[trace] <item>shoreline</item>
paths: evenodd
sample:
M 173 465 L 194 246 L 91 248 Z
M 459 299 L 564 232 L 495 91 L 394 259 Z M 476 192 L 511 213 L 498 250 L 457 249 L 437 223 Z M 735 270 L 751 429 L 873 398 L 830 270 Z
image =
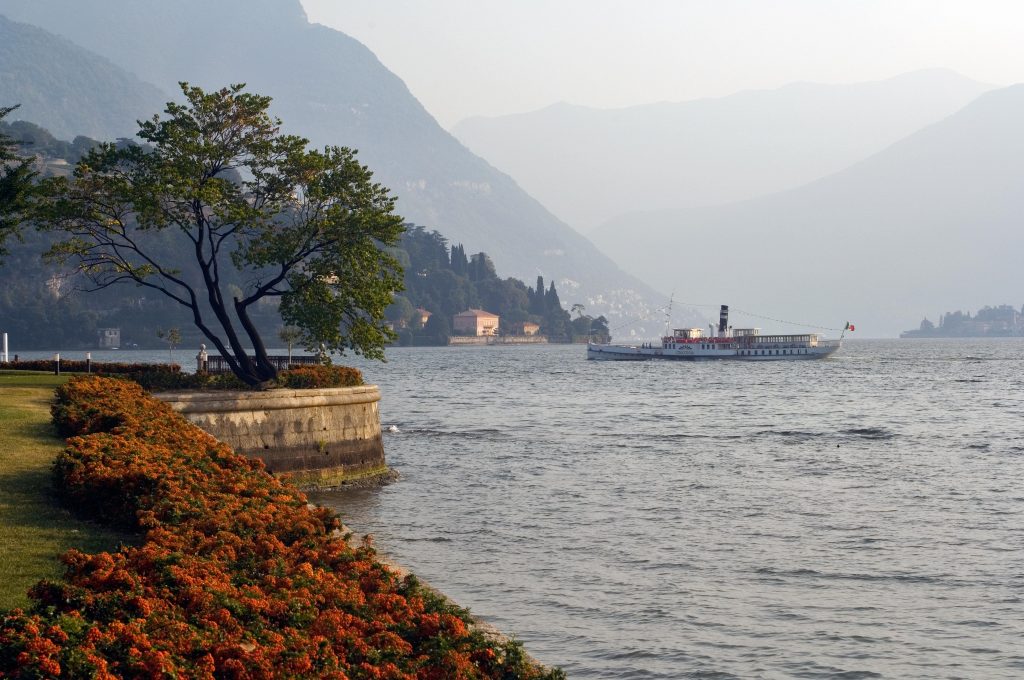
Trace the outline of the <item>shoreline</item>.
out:
M 407 567 L 397 561 L 380 546 L 374 544 L 376 560 L 387 568 L 400 580 L 412 575 L 422 587 L 452 606 L 468 611 L 441 590 L 418 576 Z M 477 615 L 470 612 L 471 625 L 489 639 L 499 643 L 507 643 L 518 639 L 513 635 L 509 635 L 493 625 L 483 620 Z M 359 534 L 346 524 L 342 523 L 340 528 L 336 530 L 336 537 L 343 539 L 353 548 L 359 547 L 363 543 L 358 538 Z M 551 672 L 555 667 L 543 663 L 537 659 L 523 646 L 522 651 L 527 662 L 538 672 Z M 372 538 L 372 534 L 362 534 L 363 540 L 368 537 Z M 327 507 L 311 503 L 310 507 Z M 327 508 L 335 512 L 334 508 Z
M 525 650 L 519 641 L 470 613 L 441 591 L 416 577 L 410 570 L 387 555 L 374 550 L 374 560 L 401 581 L 410 576 L 419 587 L 446 606 L 464 613 L 466 625 L 490 643 L 506 646 L 507 659 L 514 659 L 532 674 L 549 674 L 553 677 L 563 677 L 558 670 L 541 664 Z M 33 421 L 50 424 L 49 407 L 53 399 L 53 387 L 66 382 L 68 376 L 55 376 L 23 374 L 19 376 L 9 375 L 8 382 L 29 383 L 34 412 Z M 330 488 L 378 488 L 396 480 L 400 476 L 396 470 L 385 468 Z M 45 463 L 37 456 L 31 462 L 33 469 L 39 468 L 40 481 L 47 482 L 50 476 L 46 472 L 52 461 L 50 455 L 57 454 L 67 443 L 55 434 L 45 437 Z M 119 550 L 105 540 L 102 545 L 91 545 L 89 540 L 80 541 L 80 537 L 70 545 L 55 545 L 48 553 L 47 565 L 56 568 L 50 571 L 59 571 L 58 554 L 70 547 L 79 547 L 90 553 L 97 550 L 115 552 Z M 92 521 L 73 518 L 65 509 L 53 507 L 67 526 L 64 532 L 78 537 L 81 527 L 98 528 L 103 535 L 111 532 Z M 354 549 L 372 542 L 372 537 L 360 541 L 350 527 L 343 525 L 329 533 L 331 538 L 344 541 Z M 24 606 L 27 602 L 22 587 L 14 586 L 20 596 L 12 594 L 2 611 L 6 615 L 19 605 Z M 42 485 L 34 483 L 32 490 L 48 508 L 55 500 L 42 489 Z M 54 578 L 59 575 L 44 573 L 47 569 L 33 569 L 32 584 L 46 577 Z M 130 537 L 118 535 L 118 543 L 122 545 L 129 543 Z M 308 502 L 307 508 L 312 510 L 320 507 Z M 17 459 L 17 449 L 9 453 Z M 16 547 L 19 541 L 12 540 L 11 544 Z

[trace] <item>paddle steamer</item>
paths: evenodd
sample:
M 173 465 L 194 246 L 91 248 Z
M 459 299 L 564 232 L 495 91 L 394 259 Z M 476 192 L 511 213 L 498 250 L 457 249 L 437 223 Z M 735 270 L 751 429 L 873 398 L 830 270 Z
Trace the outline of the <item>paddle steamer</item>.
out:
M 772 335 L 761 335 L 759 328 L 732 328 L 728 326 L 728 305 L 722 305 L 717 332 L 705 337 L 703 328 L 690 328 L 674 329 L 671 334 L 662 337 L 660 347 L 646 344 L 636 345 L 624 345 L 589 343 L 587 349 L 587 358 L 591 360 L 704 360 L 723 359 L 753 361 L 800 360 L 822 359 L 838 351 L 842 343 L 842 336 L 837 340 L 826 340 L 819 333 Z M 848 323 L 844 331 L 852 328 Z

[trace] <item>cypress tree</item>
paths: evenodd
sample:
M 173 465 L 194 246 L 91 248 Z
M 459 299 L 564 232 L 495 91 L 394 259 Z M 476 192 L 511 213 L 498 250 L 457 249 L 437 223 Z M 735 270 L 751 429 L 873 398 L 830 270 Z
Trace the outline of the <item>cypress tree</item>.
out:
M 545 296 L 544 281 L 542 276 L 537 277 L 536 289 L 529 289 L 530 313 L 542 317 L 546 314 L 546 303 Z

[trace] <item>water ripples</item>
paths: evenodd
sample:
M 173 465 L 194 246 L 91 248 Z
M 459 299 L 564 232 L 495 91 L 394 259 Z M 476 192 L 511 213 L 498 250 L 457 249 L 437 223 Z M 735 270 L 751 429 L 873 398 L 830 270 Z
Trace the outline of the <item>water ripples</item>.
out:
M 381 421 L 399 428 L 384 435 L 388 459 L 404 476 L 384 489 L 337 492 L 315 497 L 337 508 L 355 531 L 375 534 L 382 549 L 486 620 L 520 637 L 532 653 L 578 678 L 923 677 L 1011 678 L 1023 675 L 1021 604 L 1024 600 L 1024 495 L 1018 489 L 1024 473 L 1024 341 L 851 341 L 833 361 L 783 363 L 586 363 L 579 347 L 412 349 L 389 352 L 389 363 L 363 369 L 382 389 Z

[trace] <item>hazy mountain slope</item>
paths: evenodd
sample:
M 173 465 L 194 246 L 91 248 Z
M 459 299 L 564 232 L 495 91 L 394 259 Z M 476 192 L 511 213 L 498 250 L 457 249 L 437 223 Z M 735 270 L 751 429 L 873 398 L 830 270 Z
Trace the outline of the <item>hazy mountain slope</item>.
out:
M 49 129 L 58 137 L 70 139 L 77 135 L 109 140 L 133 135 L 138 119 L 152 115 L 168 99 L 164 93 L 107 60 L 63 38 L 33 26 L 13 21 L 0 14 L 0 106 L 22 105 L 9 119 L 31 121 Z
M 987 93 L 958 113 L 915 134 L 851 168 L 798 189 L 727 206 L 630 214 L 595 229 L 593 239 L 608 252 L 614 252 L 623 266 L 689 302 L 731 302 L 737 307 L 783 318 L 827 324 L 852 318 L 867 336 L 888 336 L 915 325 L 923 315 L 956 308 L 972 309 L 998 301 L 1019 305 L 1024 297 L 1024 228 L 1024 127 L 1024 84 Z
M 246 81 L 252 90 L 275 97 L 274 112 L 284 120 L 288 130 L 310 137 L 315 143 L 354 146 L 379 180 L 398 194 L 400 211 L 407 219 L 437 229 L 473 251 L 484 250 L 500 261 L 506 273 L 530 281 L 538 274 L 557 281 L 564 299 L 598 309 L 597 299 L 621 300 L 653 295 L 643 284 L 624 274 L 589 242 L 556 218 L 506 176 L 475 156 L 436 123 L 402 83 L 362 44 L 338 31 L 308 23 L 298 0 L 184 0 L 172 3 L 149 0 L 0 0 L 0 10 L 58 32 L 170 90 L 179 79 L 211 87 Z
M 741 92 L 724 98 L 636 106 L 617 110 L 601 110 L 561 104 L 539 111 L 513 116 L 467 119 L 452 130 L 466 146 L 509 174 L 554 213 L 583 231 L 627 211 L 668 209 L 733 202 L 798 186 L 839 170 L 958 110 L 989 87 L 942 69 L 911 73 L 884 81 L 845 85 L 797 83 L 774 90 Z

